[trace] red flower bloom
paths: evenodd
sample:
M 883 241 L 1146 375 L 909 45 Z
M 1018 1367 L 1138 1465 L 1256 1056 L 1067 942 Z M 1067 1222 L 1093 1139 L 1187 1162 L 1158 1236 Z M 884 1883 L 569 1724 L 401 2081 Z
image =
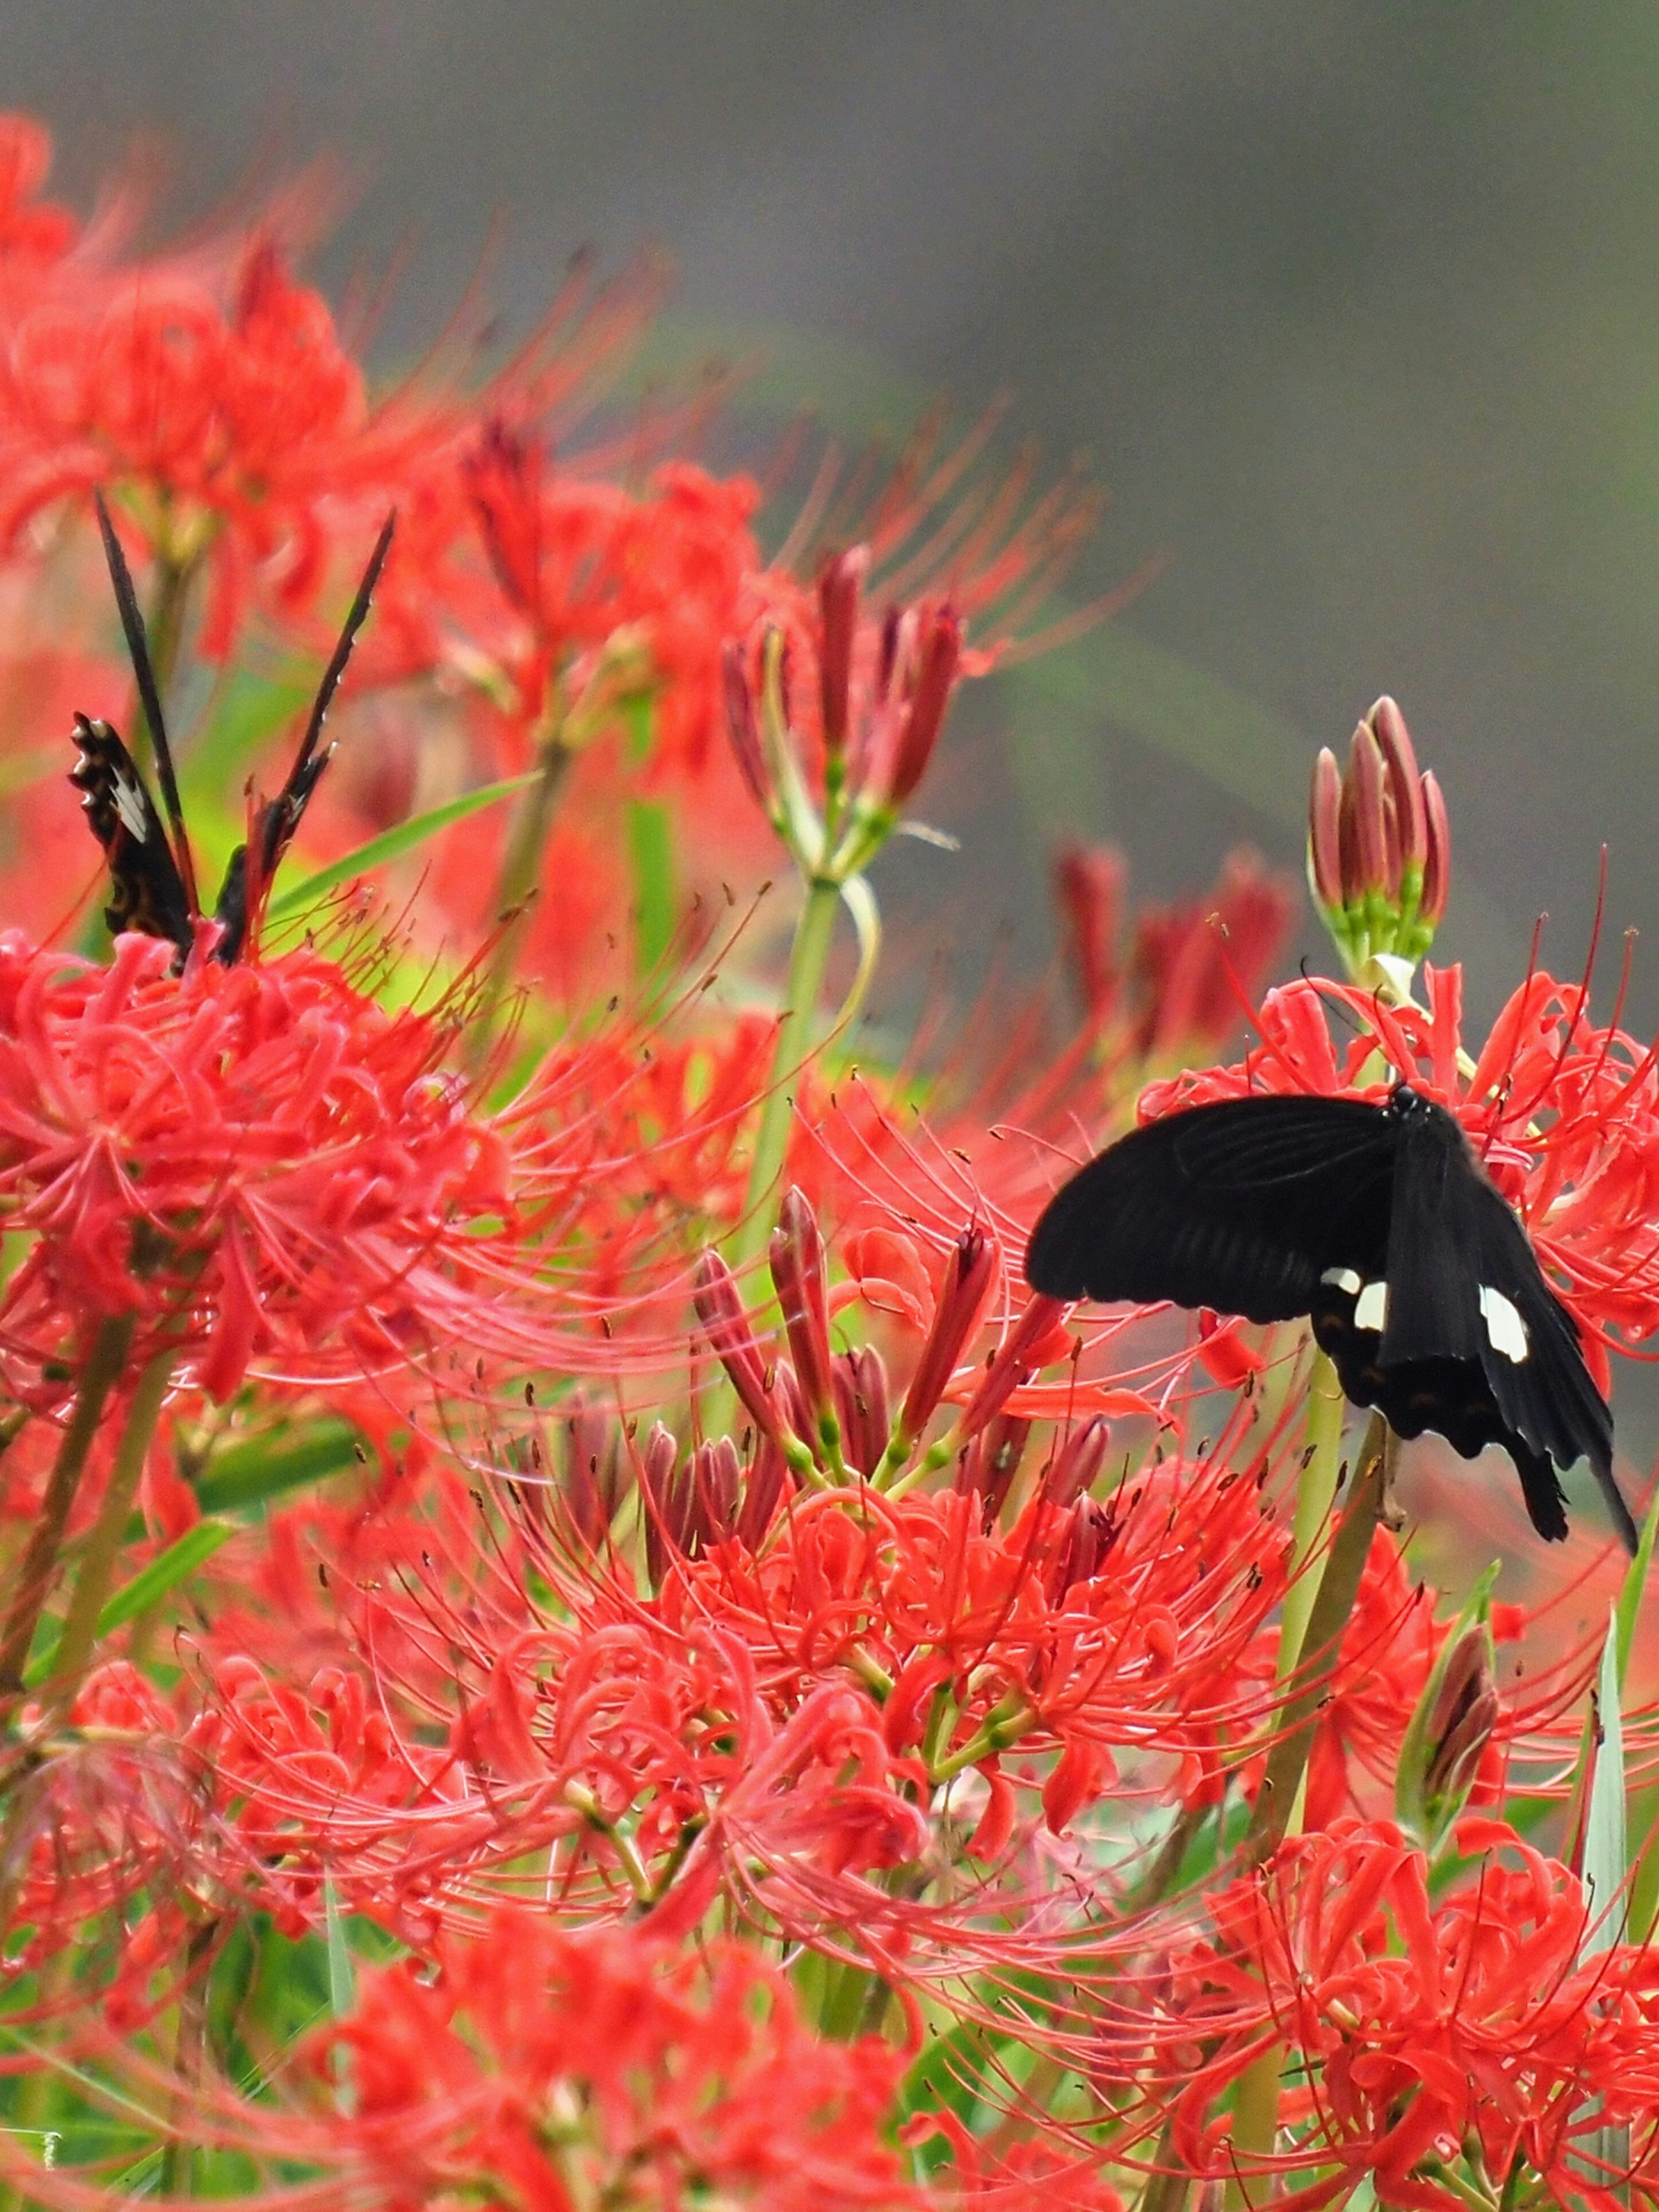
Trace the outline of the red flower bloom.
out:
M 1509 2176 L 1520 2159 L 1563 2201 L 1583 2191 L 1596 2130 L 1628 2126 L 1632 2175 L 1651 2185 L 1659 2168 L 1659 1961 L 1645 1948 L 1620 1946 L 1580 1960 L 1589 1917 L 1572 1875 L 1493 1823 L 1469 1821 L 1460 1832 L 1465 1851 L 1482 1853 L 1477 1874 L 1438 1905 L 1430 1900 L 1425 1861 L 1386 1823 L 1289 1841 L 1267 1867 L 1213 1899 L 1215 1937 L 1176 1961 L 1159 2032 L 1159 2065 L 1173 2092 L 1176 2152 L 1201 2174 L 1231 2171 L 1224 2126 L 1204 2117 L 1218 2090 L 1267 2047 L 1288 2041 L 1306 2071 L 1280 2106 L 1288 2147 L 1279 2165 L 1328 2170 L 1297 2200 L 1310 2206 L 1340 2199 L 1361 2173 L 1373 2176 L 1380 2199 L 1440 2212 L 1467 2203 L 1437 2178 L 1476 2144 L 1486 2174 Z M 1623 2170 L 1595 2176 L 1603 2186 L 1624 2178 Z
M 468 1113 L 465 1094 L 440 1066 L 450 1034 L 444 1015 L 387 1014 L 330 962 L 303 951 L 258 967 L 194 963 L 180 980 L 168 975 L 172 946 L 143 936 L 122 938 L 108 969 L 33 948 L 15 936 L 0 940 L 0 1179 L 9 1232 L 32 1240 L 0 1303 L 15 1389 L 33 1400 L 42 1389 L 28 1363 L 60 1359 L 71 1336 L 89 1322 L 123 1312 L 140 1316 L 136 1361 L 173 1347 L 180 1372 L 222 1400 L 258 1360 L 292 1373 L 370 1372 L 423 1358 L 435 1343 L 501 1347 L 514 1338 L 521 1360 L 542 1346 L 501 1294 L 524 1279 L 504 1139 Z
M 324 2152 L 350 2201 L 410 2208 L 455 2192 L 557 2212 L 590 2203 L 671 2209 L 698 2193 L 769 2212 L 902 2212 L 922 2201 L 883 2131 L 903 2057 L 875 2037 L 837 2045 L 804 2027 L 787 1978 L 744 1945 L 719 1936 L 684 1956 L 668 1951 L 644 1929 L 576 1936 L 531 1912 L 501 1912 L 477 1942 L 441 1939 L 431 1982 L 398 1968 L 369 1976 L 356 2014 L 313 2043 L 319 2074 L 345 2060 L 356 2109 L 329 2128 L 301 2123 L 294 2152 Z

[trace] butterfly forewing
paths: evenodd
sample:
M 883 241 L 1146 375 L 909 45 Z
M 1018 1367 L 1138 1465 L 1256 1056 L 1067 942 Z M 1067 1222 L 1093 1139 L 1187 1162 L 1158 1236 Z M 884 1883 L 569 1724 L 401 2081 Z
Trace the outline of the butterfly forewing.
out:
M 1382 1110 L 1358 1101 L 1255 1097 L 1202 1106 L 1147 1124 L 1097 1158 L 1056 1194 L 1039 1222 L 1028 1251 L 1027 1274 L 1034 1287 L 1050 1296 L 1212 1306 L 1261 1322 L 1308 1314 L 1322 1271 L 1335 1266 L 1380 1272 L 1386 1247 L 1394 1135 Z

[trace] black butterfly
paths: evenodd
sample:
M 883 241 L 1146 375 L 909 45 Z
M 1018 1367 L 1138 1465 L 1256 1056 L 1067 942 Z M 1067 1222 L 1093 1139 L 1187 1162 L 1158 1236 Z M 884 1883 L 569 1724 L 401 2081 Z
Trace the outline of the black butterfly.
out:
M 74 736 L 81 757 L 69 780 L 80 790 L 89 824 L 106 854 L 112 890 L 105 917 L 112 932 L 137 931 L 173 942 L 180 968 L 191 950 L 195 923 L 202 917 L 194 867 L 160 699 L 132 580 L 102 495 L 94 499 L 104 548 L 141 702 L 152 738 L 167 827 L 127 747 L 108 722 L 76 714 Z M 317 693 L 300 748 L 279 794 L 252 808 L 249 842 L 234 851 L 213 912 L 223 930 L 212 957 L 228 965 L 240 958 L 264 902 L 272 877 L 334 748 L 320 745 L 324 721 L 367 612 L 392 538 L 396 517 L 387 517 Z
M 1587 1370 L 1573 1321 L 1545 1279 L 1522 1223 L 1486 1175 L 1454 1115 L 1402 1083 L 1382 1106 L 1346 1098 L 1262 1095 L 1195 1107 L 1146 1124 L 1097 1156 L 1054 1195 L 1030 1237 L 1025 1271 L 1034 1289 L 1050 1297 L 1206 1306 L 1265 1324 L 1307 1315 L 1351 1401 L 1379 1409 L 1402 1438 L 1435 1431 L 1467 1459 L 1497 1443 L 1514 1460 L 1534 1528 L 1549 1540 L 1568 1533 L 1556 1469 L 1588 1457 L 1620 1537 L 1633 1553 L 1638 1531 L 1613 1478 L 1612 1414 Z

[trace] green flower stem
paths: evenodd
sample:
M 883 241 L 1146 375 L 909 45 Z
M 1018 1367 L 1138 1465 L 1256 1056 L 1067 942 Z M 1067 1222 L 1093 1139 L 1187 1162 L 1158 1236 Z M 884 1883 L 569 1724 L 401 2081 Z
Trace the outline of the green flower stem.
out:
M 784 1169 L 793 1099 L 791 1085 L 807 1055 L 842 889 L 838 881 L 817 874 L 809 879 L 805 900 L 796 927 L 786 989 L 786 1006 L 780 1024 L 740 1220 L 729 1242 L 728 1257 L 736 1270 L 758 1258 L 770 1234 L 771 1213 L 769 1203 Z
M 1275 2148 L 1282 2072 L 1286 2053 L 1284 2045 L 1275 2043 L 1257 2057 L 1239 2078 L 1234 2094 L 1231 2141 L 1236 2154 L 1242 2154 L 1247 2166 L 1255 2158 L 1270 2159 Z M 1224 2192 L 1224 2212 L 1260 2212 L 1273 2195 L 1274 2178 L 1270 2169 L 1243 2170 L 1237 2158 Z
M 1268 1857 L 1288 1831 L 1297 1805 L 1330 1670 L 1334 1667 L 1342 1632 L 1353 1611 L 1371 1540 L 1382 1510 L 1391 1477 L 1395 1441 L 1381 1414 L 1373 1414 L 1349 1487 L 1346 1503 L 1298 1644 L 1297 1657 L 1324 1658 L 1325 1664 L 1314 1674 L 1298 1665 L 1296 1679 L 1279 1670 L 1289 1686 L 1276 1716 L 1277 1739 L 1273 1747 L 1244 1849 L 1246 1861 L 1258 1863 Z
M 83 1550 L 64 1628 L 54 1657 L 47 1695 L 61 1711 L 71 1703 L 92 1656 L 99 1618 L 108 1594 L 145 1462 L 173 1370 L 171 1350 L 156 1355 L 145 1368 L 135 1389 L 104 1501 Z
M 1283 1602 L 1276 1676 L 1282 1685 L 1293 1674 L 1301 1659 L 1309 1617 L 1313 1609 L 1317 1585 L 1310 1568 L 1336 1499 L 1346 1401 L 1334 1364 L 1323 1352 L 1315 1349 L 1310 1378 L 1304 1458 L 1298 1479 L 1294 1515 L 1291 1583 Z
M 181 559 L 164 551 L 156 562 L 154 577 L 154 595 L 146 628 L 150 658 L 164 713 L 167 710 L 167 696 L 177 671 L 191 586 L 201 567 L 205 548 Z M 154 732 L 148 732 L 146 719 L 139 708 L 131 718 L 134 727 L 144 727 L 153 744 Z
M 1288 1592 L 1282 1613 L 1278 1679 L 1287 1689 L 1275 1718 L 1278 1730 L 1243 1851 L 1246 1860 L 1258 1864 L 1272 1854 L 1299 1810 L 1303 1784 L 1325 1688 L 1326 1673 L 1295 1680 L 1304 1656 L 1329 1653 L 1332 1664 L 1344 1628 L 1352 1613 L 1391 1471 L 1393 1439 L 1380 1413 L 1372 1419 L 1334 1540 L 1316 1590 L 1307 1565 L 1333 1501 L 1341 1432 L 1342 1400 L 1330 1363 L 1319 1354 L 1310 1389 L 1308 1455 L 1297 1495 L 1292 1568 L 1304 1571 Z M 1261 2053 L 1241 2076 L 1235 2094 L 1232 2141 L 1246 2160 L 1271 2159 L 1275 2145 L 1285 2047 L 1277 2042 Z M 1254 2194 L 1243 2172 L 1236 2172 L 1225 2188 L 1224 2212 L 1249 2212 L 1272 2196 L 1272 2176 L 1265 2170 L 1257 2175 Z
M 538 754 L 538 779 L 522 800 L 515 816 L 500 876 L 495 905 L 499 933 L 484 979 L 477 1010 L 469 1024 L 466 1053 L 470 1073 L 477 1073 L 488 1056 L 493 1041 L 499 1007 L 510 990 L 527 921 L 527 902 L 539 879 L 543 854 L 574 758 L 574 748 L 566 742 L 562 725 L 555 725 L 542 739 Z
M 30 1648 L 55 1572 L 69 1516 L 107 1397 L 125 1368 L 134 1332 L 134 1316 L 129 1314 L 105 1319 L 100 1325 L 83 1367 L 72 1415 L 54 1462 L 40 1515 L 21 1565 L 0 1638 L 0 1700 L 9 1701 L 21 1694 Z
M 1021 1699 L 1010 1697 L 992 1711 L 975 1735 L 955 1752 L 929 1763 L 927 1779 L 931 1786 L 939 1787 L 982 1759 L 1004 1750 L 1021 1737 L 1037 1717 L 1033 1709 Z

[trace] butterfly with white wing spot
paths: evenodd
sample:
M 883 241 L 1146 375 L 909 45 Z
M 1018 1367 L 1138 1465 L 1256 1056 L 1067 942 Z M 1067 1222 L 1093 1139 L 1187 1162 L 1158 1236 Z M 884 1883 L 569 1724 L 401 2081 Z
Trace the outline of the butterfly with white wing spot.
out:
M 1466 1459 L 1496 1443 L 1512 1457 L 1534 1528 L 1547 1540 L 1566 1536 L 1565 1504 L 1554 1471 L 1588 1458 L 1621 1540 L 1634 1553 L 1638 1530 L 1613 1474 L 1613 1416 L 1586 1366 L 1575 1322 L 1545 1278 L 1522 1222 L 1489 1179 L 1453 1114 L 1402 1082 L 1382 1105 L 1349 1098 L 1261 1095 L 1197 1106 L 1146 1124 L 1098 1155 L 1059 1190 L 1036 1225 L 1025 1268 L 1033 1289 L 1049 1297 L 1207 1307 L 1265 1324 L 1305 1316 L 1353 1403 L 1378 1409 L 1403 1439 L 1434 1431 Z
M 135 931 L 170 941 L 176 949 L 175 972 L 191 954 L 201 913 L 191 850 L 157 685 L 130 571 L 101 494 L 94 494 L 100 530 L 141 702 L 154 744 L 157 776 L 167 827 L 125 743 L 108 722 L 76 714 L 74 736 L 81 757 L 69 780 L 81 791 L 87 818 L 106 857 L 112 894 L 105 917 L 112 932 Z M 228 966 L 240 957 L 255 933 L 276 867 L 292 838 L 333 748 L 321 744 L 324 722 L 369 605 L 392 541 L 396 516 L 387 516 L 316 695 L 300 748 L 277 797 L 250 803 L 248 840 L 232 854 L 212 916 L 222 927 L 211 957 Z

